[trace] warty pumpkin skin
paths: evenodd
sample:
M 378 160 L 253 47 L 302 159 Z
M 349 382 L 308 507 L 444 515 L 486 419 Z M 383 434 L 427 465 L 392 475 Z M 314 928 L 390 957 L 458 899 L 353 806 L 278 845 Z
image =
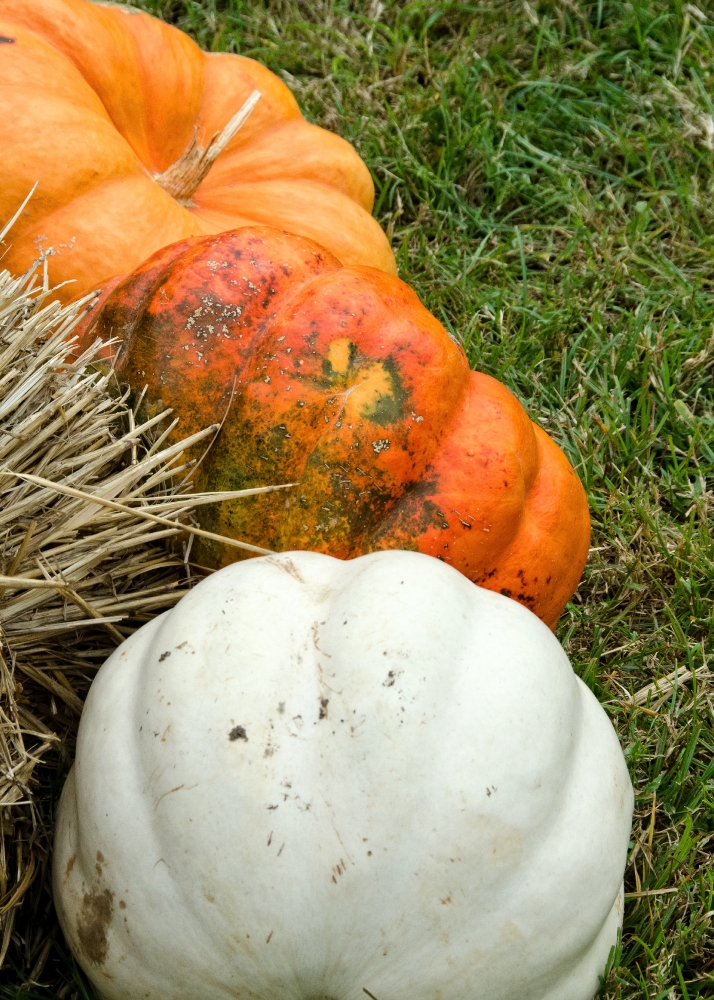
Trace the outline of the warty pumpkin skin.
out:
M 382 548 L 415 549 L 446 561 L 477 583 L 520 601 L 552 627 L 580 579 L 589 545 L 589 517 L 584 490 L 565 456 L 504 386 L 486 374 L 471 372 L 464 352 L 403 281 L 373 268 L 347 267 L 312 241 L 263 228 L 248 228 L 163 249 L 128 278 L 114 283 L 84 324 L 82 343 L 115 337 L 123 342 L 116 364 L 121 377 L 138 391 L 147 383 L 147 400 L 174 408 L 183 435 L 224 420 L 220 434 L 200 466 L 194 482 L 201 491 L 295 482 L 295 488 L 256 499 L 226 502 L 201 511 L 203 527 L 278 551 L 305 548 L 347 558 Z M 237 550 L 204 543 L 193 552 L 202 563 L 218 567 L 238 557 Z
M 113 653 L 92 684 L 79 729 L 75 764 L 62 793 L 54 844 L 54 897 L 66 939 L 103 1000 L 227 1000 L 241 996 L 255 1000 L 364 1000 L 366 993 L 384 1000 L 591 1000 L 622 921 L 622 886 L 633 804 L 632 786 L 613 726 L 593 695 L 573 672 L 556 638 L 525 607 L 473 585 L 449 567 L 417 553 L 390 550 L 345 562 L 307 551 L 264 557 L 228 567 L 203 581 L 168 612 L 142 628 Z
M 130 272 L 159 248 L 184 238 L 261 222 L 316 239 L 346 264 L 368 264 L 395 273 L 396 267 L 387 238 L 371 215 L 374 193 L 370 173 L 348 142 L 305 121 L 290 90 L 273 74 L 254 60 L 230 54 L 202 52 L 188 36 L 159 20 L 126 7 L 75 0 L 0 0 L 0 147 L 2 151 L 1 220 L 11 218 L 37 181 L 39 187 L 12 229 L 10 250 L 4 249 L 3 266 L 20 274 L 43 252 L 49 252 L 50 282 L 73 281 L 57 292 L 65 301 L 96 287 L 114 274 Z M 180 186 L 170 171 L 195 139 L 203 149 L 222 131 L 256 88 L 262 95 L 250 117 L 225 148 L 195 191 Z

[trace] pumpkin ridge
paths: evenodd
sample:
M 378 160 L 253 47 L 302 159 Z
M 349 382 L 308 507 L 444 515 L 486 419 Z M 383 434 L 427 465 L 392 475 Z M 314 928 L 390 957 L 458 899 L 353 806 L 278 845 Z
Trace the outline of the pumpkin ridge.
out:
M 98 5 L 85 4 L 82 0 L 34 0 L 2 0 L 11 17 L 15 19 L 61 54 L 76 70 L 106 108 L 110 119 L 118 132 L 129 144 L 142 163 L 149 163 L 148 126 L 138 94 L 141 88 L 138 53 L 136 47 L 109 5 L 104 8 Z M 120 49 L 123 57 L 131 56 L 130 64 L 123 63 L 121 100 L 108 106 L 102 84 L 104 68 L 97 71 L 87 38 L 95 42 L 98 33 L 105 42 L 110 42 L 112 50 Z M 132 114 L 132 142 L 126 133 L 127 113 L 123 98 L 127 90 L 137 99 Z
M 155 186 L 143 169 L 134 173 L 129 173 L 102 179 L 96 185 L 86 188 L 75 197 L 71 206 L 66 203 L 57 205 L 36 220 L 30 232 L 31 236 L 44 230 L 52 231 L 54 223 L 67 217 L 70 212 L 76 217 L 72 219 L 70 231 L 76 242 L 67 244 L 66 253 L 62 253 L 62 243 L 56 239 L 57 233 L 50 235 L 42 245 L 54 247 L 54 254 L 50 256 L 50 260 L 65 256 L 71 264 L 65 270 L 74 277 L 67 278 L 69 293 L 67 299 L 79 297 L 93 290 L 84 283 L 81 276 L 83 268 L 75 263 L 81 249 L 84 253 L 84 259 L 90 259 L 96 269 L 100 260 L 106 259 L 108 247 L 116 246 L 115 237 L 124 237 L 124 241 L 136 239 L 136 234 L 121 227 L 112 228 L 111 235 L 107 232 L 105 241 L 98 245 L 91 242 L 96 232 L 96 204 L 108 188 L 139 183 L 151 188 Z M 176 213 L 172 219 L 165 210 L 156 213 L 167 228 L 171 225 L 173 239 L 195 235 L 189 231 L 197 226 L 189 212 L 162 191 L 165 207 Z M 150 227 L 145 218 L 146 240 L 154 238 L 155 227 Z M 112 278 L 111 271 L 107 268 L 109 272 L 102 275 L 99 284 Z M 25 257 L 25 267 L 33 262 Z M 33 257 L 39 256 L 33 245 Z M 79 211 L 83 206 L 85 211 L 84 215 Z M 21 256 L 18 262 L 23 263 Z
M 114 23 L 128 40 L 135 54 L 141 105 L 144 112 L 145 142 L 148 158 L 144 164 L 151 175 L 167 170 L 181 155 L 190 143 L 200 111 L 205 83 L 205 56 L 201 49 L 188 35 L 171 25 L 140 11 L 131 16 L 124 8 L 108 3 L 107 8 Z M 133 118 L 127 121 L 128 130 L 133 131 Z M 156 41 L 160 47 L 159 53 L 154 51 Z
M 215 247 L 220 248 L 224 238 L 232 234 L 224 233 L 192 237 L 156 253 L 133 275 L 129 276 L 129 282 L 140 274 L 147 279 L 145 284 L 135 286 L 130 306 L 126 302 L 127 294 L 131 295 L 129 286 L 119 285 L 113 294 L 123 313 L 129 317 L 128 323 L 123 329 L 129 331 L 126 345 L 118 359 L 117 371 L 121 372 L 124 361 L 131 349 L 131 339 L 137 329 L 141 319 L 141 311 L 168 279 L 162 269 L 170 262 L 190 250 L 194 251 L 194 262 L 200 253 Z M 307 294 L 320 279 L 325 276 L 324 272 L 305 280 L 303 284 L 289 286 L 277 309 L 265 320 L 273 326 L 277 326 L 298 297 L 303 293 Z M 248 355 L 243 359 L 243 368 L 249 368 L 262 344 L 257 344 L 257 337 Z M 265 228 L 267 233 L 272 232 L 265 227 L 244 227 L 257 237 L 261 236 L 260 230 Z M 333 274 L 344 266 L 334 257 L 335 270 L 326 273 Z M 277 271 L 281 266 L 274 261 L 268 261 Z M 107 304 L 107 311 L 114 306 L 113 302 Z M 242 231 L 236 230 L 235 235 Z M 275 274 L 269 280 L 274 280 Z
M 139 268 L 130 275 L 117 276 L 109 281 L 104 289 L 100 290 L 97 299 L 90 307 L 84 319 L 74 330 L 78 343 L 77 352 L 81 354 L 95 338 L 95 331 L 99 322 L 109 327 L 108 337 L 121 337 L 121 348 L 116 351 L 115 368 L 119 374 L 131 348 L 133 336 L 142 317 L 142 311 L 165 279 L 161 269 L 175 258 L 176 254 L 186 250 L 203 240 L 209 240 L 211 236 L 196 236 L 170 245 L 156 252 Z M 109 347 L 101 356 L 108 360 L 113 356 Z
M 393 276 L 397 275 L 396 264 L 389 244 L 377 220 L 352 197 L 332 185 L 324 185 L 310 178 L 281 178 L 217 184 L 211 180 L 212 170 L 196 193 L 195 207 L 188 210 L 193 214 L 202 208 L 216 210 L 218 200 L 224 200 L 228 205 L 221 210 L 227 217 L 250 218 L 249 226 L 263 226 L 299 235 L 324 247 L 327 241 L 321 236 L 328 219 L 342 219 L 341 226 L 333 228 L 328 249 L 345 267 L 363 266 L 365 246 L 370 245 L 374 267 Z M 275 205 L 280 205 L 280 219 L 275 219 Z M 239 208 L 234 202 L 241 198 Z
M 585 492 L 575 472 L 563 453 L 539 425 L 533 423 L 539 458 L 537 475 L 529 494 L 529 503 L 524 507 L 518 530 L 499 556 L 498 565 L 491 564 L 481 583 L 487 580 L 489 587 L 530 607 L 539 606 L 539 616 L 550 628 L 554 628 L 562 608 L 577 585 L 585 565 L 589 549 L 590 529 Z
M 31 54 L 40 58 L 46 71 L 48 58 L 54 57 L 57 61 L 51 67 L 54 82 L 57 87 L 57 75 L 59 67 L 66 74 L 59 96 L 70 101 L 74 95 L 66 94 L 66 84 L 78 84 L 86 88 L 85 93 L 81 99 L 74 98 L 74 105 L 101 115 L 116 128 L 105 106 L 96 92 L 82 74 L 80 70 L 52 40 L 44 35 L 0 17 L 0 34 L 14 37 L 15 41 L 11 55 L 21 64 L 26 54 L 25 45 L 37 49 Z M 13 83 L 3 82 L 3 93 L 14 91 L 21 93 L 33 92 L 46 97 L 48 79 L 36 74 L 26 76 Z M 91 95 L 91 104 L 87 99 L 86 95 Z M 55 90 L 52 96 L 56 97 L 59 91 Z M 9 57 L 3 53 L 4 61 Z
M 301 118 L 282 120 L 265 129 L 254 142 L 233 146 L 235 140 L 240 139 L 243 129 L 231 140 L 212 170 L 202 183 L 202 192 L 207 193 L 213 188 L 220 188 L 226 184 L 252 184 L 274 180 L 305 180 L 329 190 L 339 191 L 370 215 L 374 204 L 374 186 L 368 169 L 356 155 L 354 148 L 345 140 L 333 133 L 327 132 Z M 264 160 L 257 166 L 251 162 L 257 158 Z M 286 156 L 290 161 L 287 170 L 283 161 Z
M 106 138 L 105 129 L 111 129 L 110 137 L 113 143 L 121 142 L 121 148 L 115 148 L 105 162 L 95 163 L 73 161 L 71 168 L 58 170 L 56 180 L 38 189 L 28 203 L 25 215 L 24 246 L 16 249 L 14 240 L 9 244 L 10 265 L 15 271 L 22 272 L 32 265 L 39 254 L 38 243 L 54 245 L 56 254 L 63 243 L 67 246 L 71 245 L 73 232 L 58 239 L 50 237 L 42 241 L 36 240 L 40 233 L 52 227 L 52 219 L 67 209 L 62 182 L 70 183 L 81 189 L 74 200 L 78 203 L 82 197 L 93 198 L 101 188 L 147 178 L 145 168 L 130 145 L 117 133 L 111 122 L 95 112 L 84 109 L 68 100 L 65 107 L 70 111 L 77 109 L 91 119 L 93 137 Z M 13 211 L 26 195 L 33 184 L 34 170 L 19 167 L 11 178 L 16 189 L 14 193 L 8 179 L 0 196 L 0 201 Z M 73 158 L 79 143 L 69 141 L 74 139 L 73 130 L 67 128 L 63 137 L 66 144 L 63 151 L 66 156 L 63 167 Z M 8 155 L 19 160 L 23 155 L 23 147 L 15 147 Z M 52 102 L 57 106 L 61 99 Z
M 522 570 L 508 569 L 505 553 L 515 550 L 524 563 L 529 565 L 538 560 L 528 559 L 517 542 L 525 521 L 534 519 L 533 503 L 541 452 L 537 436 L 538 430 L 522 406 L 500 382 L 481 372 L 471 372 L 467 405 L 460 409 L 442 440 L 436 459 L 393 507 L 385 520 L 367 541 L 364 551 L 407 546 L 411 539 L 419 537 L 418 550 L 450 564 L 481 585 L 498 590 L 535 610 L 543 598 L 543 583 L 534 598 L 532 581 L 527 582 Z M 512 440 L 510 473 L 504 465 L 503 442 L 500 453 L 481 441 L 481 437 L 496 436 L 500 424 L 500 439 Z M 481 512 L 485 496 L 490 496 L 489 519 L 483 523 Z M 490 425 L 473 436 L 475 418 Z M 503 413 L 508 415 L 509 427 L 504 425 Z M 567 596 L 577 584 L 578 575 Z M 473 538 L 480 539 L 474 548 Z M 469 406 L 474 412 L 468 417 Z
M 355 550 L 366 551 L 376 527 L 399 502 L 410 483 L 422 477 L 451 426 L 469 385 L 469 371 L 463 354 L 405 284 L 371 269 L 345 268 L 310 281 L 300 288 L 300 299 L 281 322 L 273 321 L 268 337 L 261 340 L 264 359 L 254 356 L 243 372 L 238 396 L 224 426 L 219 458 L 216 450 L 201 472 L 205 483 L 220 489 L 245 488 L 264 481 L 295 481 L 298 507 L 289 499 L 260 506 L 260 522 L 251 527 L 251 505 L 229 503 L 206 515 L 217 529 L 245 537 L 258 537 L 262 531 L 277 539 L 273 547 L 295 547 L 304 511 L 309 524 L 303 526 L 299 548 L 309 547 L 346 558 Z M 415 454 L 408 438 L 419 425 L 418 413 L 408 414 L 413 405 L 420 409 L 436 385 L 436 363 L 424 370 L 415 365 L 418 354 L 415 345 L 427 329 L 439 337 L 442 363 L 449 359 L 454 370 L 444 406 L 432 417 L 430 434 L 422 435 Z M 374 301 L 367 308 L 367 343 L 360 339 L 360 320 L 349 306 L 337 308 L 342 292 L 334 288 L 335 279 L 342 279 L 343 288 L 370 286 Z M 395 434 L 405 457 L 398 473 L 373 463 Z M 299 372 L 286 375 L 274 353 L 280 340 L 309 364 Z M 351 395 L 365 385 L 365 378 L 377 380 L 371 400 L 350 418 Z M 390 307 L 385 300 L 385 283 L 401 306 L 408 304 L 417 314 L 389 321 Z M 413 389 L 401 384 L 399 353 L 404 351 L 406 368 L 419 378 Z M 339 330 L 340 312 L 356 320 L 355 329 Z M 296 412 L 288 394 L 288 383 L 299 392 L 301 411 Z M 324 314 L 321 324 L 307 343 L 309 323 Z M 341 360 L 335 373 L 329 354 L 338 345 Z M 360 381 L 349 381 L 349 362 L 354 361 Z M 362 428 L 349 437 L 344 425 L 351 429 L 355 419 Z M 421 403 L 413 403 L 412 389 L 421 390 Z M 454 381 L 457 370 L 463 375 L 458 392 Z M 328 309 L 333 298 L 336 312 L 328 321 Z M 310 368 L 310 355 L 317 355 L 314 368 Z M 270 360 L 262 371 L 260 360 Z M 424 390 L 424 375 L 430 388 Z

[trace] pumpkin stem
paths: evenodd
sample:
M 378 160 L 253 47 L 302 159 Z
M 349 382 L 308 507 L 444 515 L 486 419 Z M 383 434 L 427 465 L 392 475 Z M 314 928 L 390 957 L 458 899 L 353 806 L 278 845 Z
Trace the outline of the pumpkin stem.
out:
M 259 90 L 254 90 L 242 106 L 220 133 L 215 133 L 204 150 L 196 140 L 196 129 L 187 150 L 165 172 L 152 175 L 153 179 L 170 195 L 183 205 L 190 206 L 192 197 L 216 159 L 247 120 L 261 97 Z

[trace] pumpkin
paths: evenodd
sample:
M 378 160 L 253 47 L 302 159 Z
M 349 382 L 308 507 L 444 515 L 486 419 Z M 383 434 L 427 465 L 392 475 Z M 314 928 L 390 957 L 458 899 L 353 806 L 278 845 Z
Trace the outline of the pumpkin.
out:
M 120 377 L 139 391 L 147 384 L 146 400 L 174 408 L 183 436 L 223 421 L 222 431 L 198 469 L 194 482 L 199 490 L 230 490 L 294 482 L 293 489 L 252 500 L 229 501 L 201 510 L 203 528 L 274 550 L 311 549 L 347 559 L 380 548 L 415 549 L 446 561 L 475 582 L 521 601 L 552 627 L 577 585 L 589 550 L 589 517 L 584 490 L 565 456 L 502 384 L 485 374 L 470 371 L 466 355 L 405 283 L 376 269 L 344 266 L 330 253 L 308 240 L 266 229 L 245 228 L 232 233 L 194 239 L 160 251 L 129 277 L 111 284 L 84 324 L 82 345 L 100 337 L 124 342 L 116 362 Z M 238 550 L 208 543 L 193 550 L 199 561 L 214 568 L 239 557 Z
M 534 615 L 513 601 L 473 585 L 450 567 L 417 553 L 389 550 L 345 562 L 311 552 L 280 554 L 230 566 L 203 581 L 170 611 L 140 629 L 109 657 L 90 690 L 79 729 L 76 760 L 61 797 L 55 841 L 54 894 L 62 928 L 76 956 L 103 1000 L 248 997 L 404 1000 L 590 1000 L 622 923 L 622 883 L 634 799 L 628 773 L 613 727 L 589 689 L 575 676 L 558 641 Z
M 0 219 L 12 217 L 35 183 L 39 186 L 13 227 L 11 248 L 4 251 L 3 266 L 16 273 L 23 273 L 41 253 L 48 255 L 51 282 L 74 281 L 57 292 L 65 300 L 91 290 L 114 274 L 131 271 L 159 248 L 189 236 L 214 233 L 258 222 L 318 239 L 346 264 L 368 264 L 395 273 L 395 262 L 387 239 L 371 215 L 374 193 L 370 173 L 348 142 L 305 121 L 290 90 L 272 73 L 252 59 L 224 53 L 203 53 L 185 33 L 129 7 L 75 0 L 2 0 L 0 7 L 0 141 L 3 181 L 0 191 Z

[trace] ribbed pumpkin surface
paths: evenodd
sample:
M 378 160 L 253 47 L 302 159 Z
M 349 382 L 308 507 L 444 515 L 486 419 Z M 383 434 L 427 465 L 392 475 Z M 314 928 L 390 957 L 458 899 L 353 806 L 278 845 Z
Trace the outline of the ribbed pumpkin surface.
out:
M 577 585 L 589 550 L 589 518 L 584 490 L 565 456 L 504 386 L 487 375 L 471 371 L 464 353 L 403 281 L 370 267 L 343 267 L 336 258 L 311 241 L 258 227 L 183 242 L 163 250 L 106 294 L 85 325 L 85 343 L 96 335 L 123 340 L 118 366 L 122 377 L 138 390 L 148 383 L 147 400 L 176 408 L 182 436 L 225 418 L 221 433 L 196 473 L 196 488 L 225 490 L 280 483 L 298 484 L 276 494 L 204 508 L 203 527 L 277 550 L 310 549 L 346 558 L 382 548 L 414 549 L 441 558 L 478 584 L 521 601 L 552 627 Z M 207 546 L 198 553 L 201 561 L 220 566 L 238 557 L 236 551 Z
M 317 239 L 346 264 L 368 264 L 395 273 L 395 263 L 387 239 L 371 215 L 374 193 L 370 173 L 348 142 L 305 121 L 288 87 L 256 61 L 235 55 L 203 53 L 187 35 L 157 19 L 129 8 L 74 0 L 0 0 L 0 145 L 2 161 L 0 220 L 11 218 L 36 182 L 38 189 L 14 227 L 2 266 L 21 274 L 42 251 L 48 253 L 51 282 L 74 281 L 58 293 L 65 300 L 92 289 L 111 275 L 131 271 L 161 247 L 187 237 L 262 223 Z M 248 120 L 228 144 L 195 190 L 182 190 L 168 173 L 195 140 L 202 147 L 223 130 L 255 89 L 262 95 Z

